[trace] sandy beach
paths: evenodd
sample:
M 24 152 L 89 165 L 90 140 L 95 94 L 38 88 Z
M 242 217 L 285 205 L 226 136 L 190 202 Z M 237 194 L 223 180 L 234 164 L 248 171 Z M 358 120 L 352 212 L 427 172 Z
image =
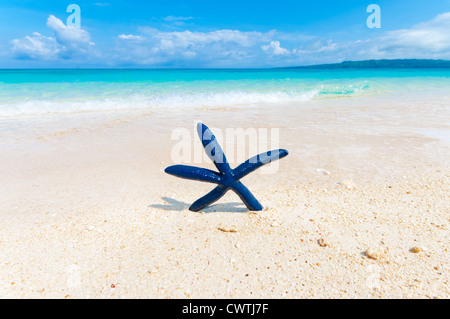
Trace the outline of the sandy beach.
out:
M 9 118 L 1 119 L 0 162 L 0 298 L 449 298 L 450 260 L 449 246 L 450 196 L 450 136 L 448 99 L 411 96 L 407 97 L 360 97 L 313 100 L 297 105 L 212 109 L 174 109 L 169 112 L 157 109 Z M 277 174 L 253 173 L 242 180 L 266 208 L 260 212 L 249 212 L 236 195 L 230 192 L 216 204 L 198 213 L 187 210 L 190 204 L 212 189 L 213 185 L 178 179 L 164 173 L 164 168 L 172 164 L 171 151 L 174 144 L 170 134 L 177 128 L 187 128 L 194 134 L 195 121 L 202 121 L 214 130 L 222 130 L 229 127 L 280 128 L 279 147 L 289 150 L 289 156 L 279 161 Z M 207 160 L 195 166 L 214 168 Z

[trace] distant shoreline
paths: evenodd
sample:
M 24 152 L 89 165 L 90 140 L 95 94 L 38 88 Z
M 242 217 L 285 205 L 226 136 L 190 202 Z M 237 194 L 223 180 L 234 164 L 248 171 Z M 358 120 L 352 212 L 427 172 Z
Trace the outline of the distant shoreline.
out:
M 279 69 L 435 69 L 450 68 L 450 61 L 446 60 L 418 59 L 396 59 L 392 60 L 386 59 L 380 60 L 374 60 L 352 61 L 346 61 L 339 63 L 328 64 L 312 65 L 308 66 L 286 67 Z
M 380 60 L 345 61 L 339 63 L 323 64 L 300 66 L 272 67 L 257 67 L 221 68 L 157 68 L 153 67 L 145 68 L 129 68 L 125 67 L 111 68 L 106 67 L 84 68 L 30 68 L 0 68 L 0 71 L 12 71 L 35 70 L 94 70 L 110 70 L 114 71 L 125 70 L 154 70 L 158 71 L 171 70 L 273 70 L 304 69 L 309 70 L 320 69 L 450 69 L 450 60 L 417 59 L 382 59 Z

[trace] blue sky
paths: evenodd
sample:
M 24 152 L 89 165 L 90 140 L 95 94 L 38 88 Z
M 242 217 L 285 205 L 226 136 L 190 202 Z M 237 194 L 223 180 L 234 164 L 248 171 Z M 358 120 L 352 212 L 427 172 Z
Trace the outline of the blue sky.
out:
M 356 60 L 390 58 L 421 58 L 450 59 L 450 0 L 373 0 L 369 1 L 357 0 L 334 1 L 328 0 L 228 1 L 131 1 L 115 0 L 81 1 L 44 0 L 38 1 L 23 0 L 9 1 L 0 0 L 0 68 L 91 67 L 152 67 L 272 67 L 341 62 L 345 60 Z M 366 21 L 369 15 L 365 10 L 369 4 L 378 4 L 381 9 L 381 28 L 368 29 Z M 70 13 L 65 11 L 69 4 L 78 4 L 81 10 L 81 28 L 66 25 L 66 21 Z

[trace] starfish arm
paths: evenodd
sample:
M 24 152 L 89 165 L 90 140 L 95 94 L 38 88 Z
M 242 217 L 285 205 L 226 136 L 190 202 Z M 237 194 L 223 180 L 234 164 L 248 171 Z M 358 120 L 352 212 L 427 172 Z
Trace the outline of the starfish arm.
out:
M 240 182 L 238 182 L 232 189 L 241 199 L 250 211 L 260 211 L 264 208 L 262 206 L 249 190 Z
M 171 175 L 186 179 L 194 180 L 212 183 L 221 184 L 222 180 L 218 173 L 214 172 L 214 171 L 202 168 L 183 165 L 175 165 L 165 168 L 165 172 Z
M 202 123 L 198 123 L 197 130 L 198 134 L 208 156 L 213 162 L 217 168 L 220 172 L 226 174 L 231 172 L 231 169 L 229 165 L 225 155 L 216 138 L 208 127 Z
M 215 188 L 210 192 L 193 203 L 189 208 L 189 210 L 196 212 L 210 205 L 218 200 L 222 197 L 224 196 L 228 189 L 227 187 L 219 186 Z
M 277 150 L 273 150 L 268 152 L 262 153 L 249 159 L 245 162 L 241 164 L 233 170 L 234 177 L 238 180 L 244 177 L 255 170 L 264 165 L 282 158 L 288 155 L 288 151 L 283 149 L 279 149 Z

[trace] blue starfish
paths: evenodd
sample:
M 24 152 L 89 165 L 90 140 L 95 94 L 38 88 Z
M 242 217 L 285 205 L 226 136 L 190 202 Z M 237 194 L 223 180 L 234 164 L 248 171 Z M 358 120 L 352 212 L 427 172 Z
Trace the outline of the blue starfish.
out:
M 233 190 L 242 200 L 249 210 L 254 211 L 260 211 L 263 207 L 253 195 L 239 180 L 258 168 L 266 164 L 284 157 L 288 155 L 288 151 L 283 149 L 275 150 L 260 154 L 247 160 L 234 169 L 231 168 L 222 149 L 214 136 L 210 130 L 206 125 L 199 123 L 197 129 L 200 138 L 207 154 L 220 172 L 216 172 L 208 169 L 183 165 L 176 165 L 165 168 L 165 172 L 171 175 L 187 179 L 218 184 L 212 191 L 196 201 L 190 206 L 189 210 L 196 212 L 210 205 L 223 197 L 228 190 Z

